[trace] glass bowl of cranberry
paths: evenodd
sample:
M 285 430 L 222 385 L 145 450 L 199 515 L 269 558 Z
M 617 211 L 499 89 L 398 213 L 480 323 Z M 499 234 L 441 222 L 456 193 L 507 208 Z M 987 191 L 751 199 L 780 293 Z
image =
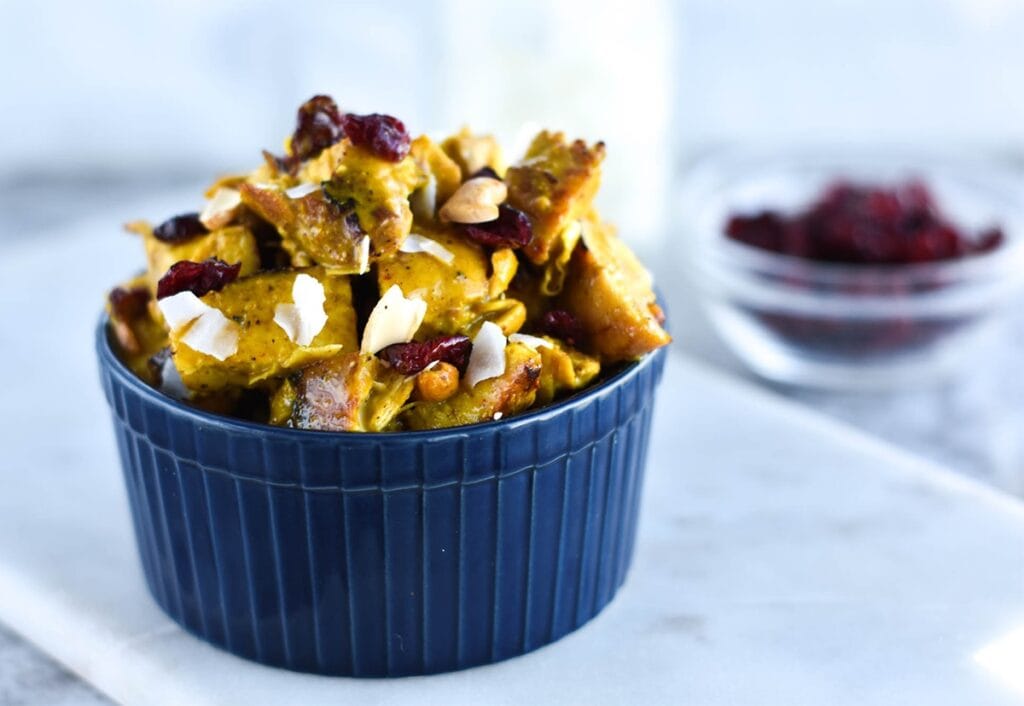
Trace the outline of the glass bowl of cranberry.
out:
M 692 267 L 704 307 L 717 333 L 752 371 L 775 382 L 820 387 L 858 389 L 931 382 L 953 371 L 997 329 L 1014 295 L 1024 282 L 1024 232 L 1021 228 L 1020 183 L 1011 173 L 980 163 L 861 153 L 847 156 L 720 157 L 697 167 L 690 175 L 684 199 Z

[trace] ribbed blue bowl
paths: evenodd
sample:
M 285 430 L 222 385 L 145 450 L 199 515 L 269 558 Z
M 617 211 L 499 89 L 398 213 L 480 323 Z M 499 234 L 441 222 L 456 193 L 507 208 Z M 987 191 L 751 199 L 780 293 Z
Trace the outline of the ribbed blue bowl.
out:
M 378 434 L 312 432 L 272 427 L 221 417 L 187 407 L 153 390 L 130 372 L 113 353 L 104 319 L 95 334 L 102 381 L 112 414 L 142 566 L 151 593 L 163 610 L 188 631 L 237 655 L 278 667 L 323 674 L 374 677 L 429 674 L 500 661 L 546 645 L 583 625 L 609 602 L 623 581 L 631 561 L 655 389 L 664 366 L 665 350 L 657 351 L 585 393 L 538 411 L 501 421 L 445 430 Z

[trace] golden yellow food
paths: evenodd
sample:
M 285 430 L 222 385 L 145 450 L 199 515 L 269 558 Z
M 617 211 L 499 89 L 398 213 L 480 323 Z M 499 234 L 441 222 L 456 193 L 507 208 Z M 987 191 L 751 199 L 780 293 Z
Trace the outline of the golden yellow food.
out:
M 593 208 L 605 147 L 543 130 L 519 161 L 508 164 L 496 139 L 463 129 L 439 143 L 423 135 L 412 140 L 401 121 L 387 115 L 342 113 L 328 96 L 318 96 L 303 105 L 282 157 L 266 152 L 254 171 L 215 179 L 200 209 L 152 225 L 137 220 L 126 227 L 142 239 L 147 271 L 110 292 L 108 308 L 112 341 L 130 370 L 165 393 L 205 410 L 299 428 L 326 431 L 373 432 L 445 428 L 506 418 L 574 394 L 670 341 L 648 272 Z

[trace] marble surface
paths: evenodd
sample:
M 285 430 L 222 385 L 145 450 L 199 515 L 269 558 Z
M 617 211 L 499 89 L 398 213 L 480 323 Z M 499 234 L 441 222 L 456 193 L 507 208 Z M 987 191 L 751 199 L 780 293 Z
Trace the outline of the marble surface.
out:
M 108 699 L 13 633 L 0 626 L 0 706 L 98 706 L 111 703 Z
M 669 365 L 657 415 L 636 559 L 625 589 L 599 618 L 557 644 L 503 664 L 437 677 L 391 681 L 326 679 L 269 669 L 233 658 L 183 633 L 165 618 L 146 595 L 138 567 L 113 442 L 94 369 L 90 333 L 105 286 L 135 267 L 139 256 L 107 223 L 78 227 L 74 236 L 16 248 L 0 264 L 1 347 L 5 368 L 19 370 L 5 390 L 20 404 L 0 406 L 0 427 L 7 453 L 0 470 L 0 618 L 117 701 L 145 704 L 275 703 L 286 697 L 316 703 L 632 703 L 761 704 L 767 700 L 790 704 L 1017 704 L 1021 697 L 976 659 L 981 649 L 1024 625 L 1024 507 L 1019 502 L 679 356 Z M 35 286 L 43 272 L 48 286 Z
M 715 333 L 700 306 L 694 286 L 677 274 L 682 255 L 658 258 L 651 254 L 645 260 L 654 263 L 657 281 L 673 283 L 667 290 L 677 349 L 753 384 L 855 427 L 944 466 L 1019 497 L 1024 497 L 1024 377 L 1018 372 L 1024 352 L 1024 301 L 1013 304 L 993 334 L 968 351 L 962 365 L 948 377 L 926 385 L 893 390 L 841 392 L 770 385 L 749 372 Z

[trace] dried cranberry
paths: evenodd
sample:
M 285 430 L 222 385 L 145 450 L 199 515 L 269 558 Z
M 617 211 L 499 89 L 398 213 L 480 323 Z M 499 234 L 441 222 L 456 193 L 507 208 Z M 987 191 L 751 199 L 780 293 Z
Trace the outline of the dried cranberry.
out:
M 998 228 L 990 228 L 979 235 L 976 246 L 976 251 L 980 253 L 986 253 L 994 250 L 1001 246 L 1004 240 L 1004 235 L 1002 230 Z
M 174 264 L 158 282 L 157 298 L 161 299 L 188 290 L 201 297 L 211 291 L 218 291 L 237 278 L 241 267 L 241 262 L 230 265 L 215 257 L 202 262 L 180 261 Z
M 199 219 L 199 215 L 195 213 L 187 213 L 170 218 L 152 230 L 155 238 L 161 241 L 171 243 L 179 243 L 209 232 Z
M 399 120 L 391 116 L 377 113 L 365 115 L 347 113 L 341 117 L 341 125 L 353 144 L 363 147 L 382 159 L 395 162 L 402 160 L 408 154 L 410 147 L 410 137 L 403 123 Z
M 110 292 L 108 299 L 112 315 L 116 318 L 126 322 L 134 320 L 144 313 L 150 297 L 149 290 L 143 287 L 135 287 L 128 289 L 118 287 Z
M 566 310 L 557 309 L 546 312 L 541 319 L 540 327 L 543 332 L 551 336 L 561 339 L 570 345 L 575 346 L 583 340 L 584 333 L 581 324 L 575 316 Z
M 466 235 L 471 239 L 482 244 L 494 247 L 520 248 L 528 244 L 533 237 L 532 226 L 528 217 L 521 211 L 503 204 L 499 206 L 499 215 L 497 219 L 487 222 L 464 226 Z
M 751 216 L 737 215 L 728 220 L 725 230 L 727 237 L 758 248 L 819 261 L 858 264 L 902 264 L 941 261 L 989 251 L 999 246 L 1003 237 L 997 228 L 972 237 L 960 230 L 942 214 L 928 188 L 919 181 L 911 181 L 891 188 L 885 188 L 840 182 L 830 185 L 809 208 L 793 216 L 784 216 L 774 211 L 765 211 Z
M 346 134 L 342 123 L 343 116 L 333 99 L 325 95 L 316 95 L 301 105 L 297 112 L 296 127 L 291 140 L 291 154 L 300 161 L 317 156 L 322 150 L 341 140 Z M 293 165 L 285 163 L 286 168 Z
M 402 374 L 411 375 L 419 372 L 435 361 L 450 363 L 461 370 L 465 368 L 472 345 L 470 338 L 460 335 L 438 337 L 427 341 L 392 344 L 381 350 L 377 355 Z
M 484 166 L 469 176 L 470 179 L 484 177 L 499 180 L 501 179 L 495 170 L 489 166 Z

